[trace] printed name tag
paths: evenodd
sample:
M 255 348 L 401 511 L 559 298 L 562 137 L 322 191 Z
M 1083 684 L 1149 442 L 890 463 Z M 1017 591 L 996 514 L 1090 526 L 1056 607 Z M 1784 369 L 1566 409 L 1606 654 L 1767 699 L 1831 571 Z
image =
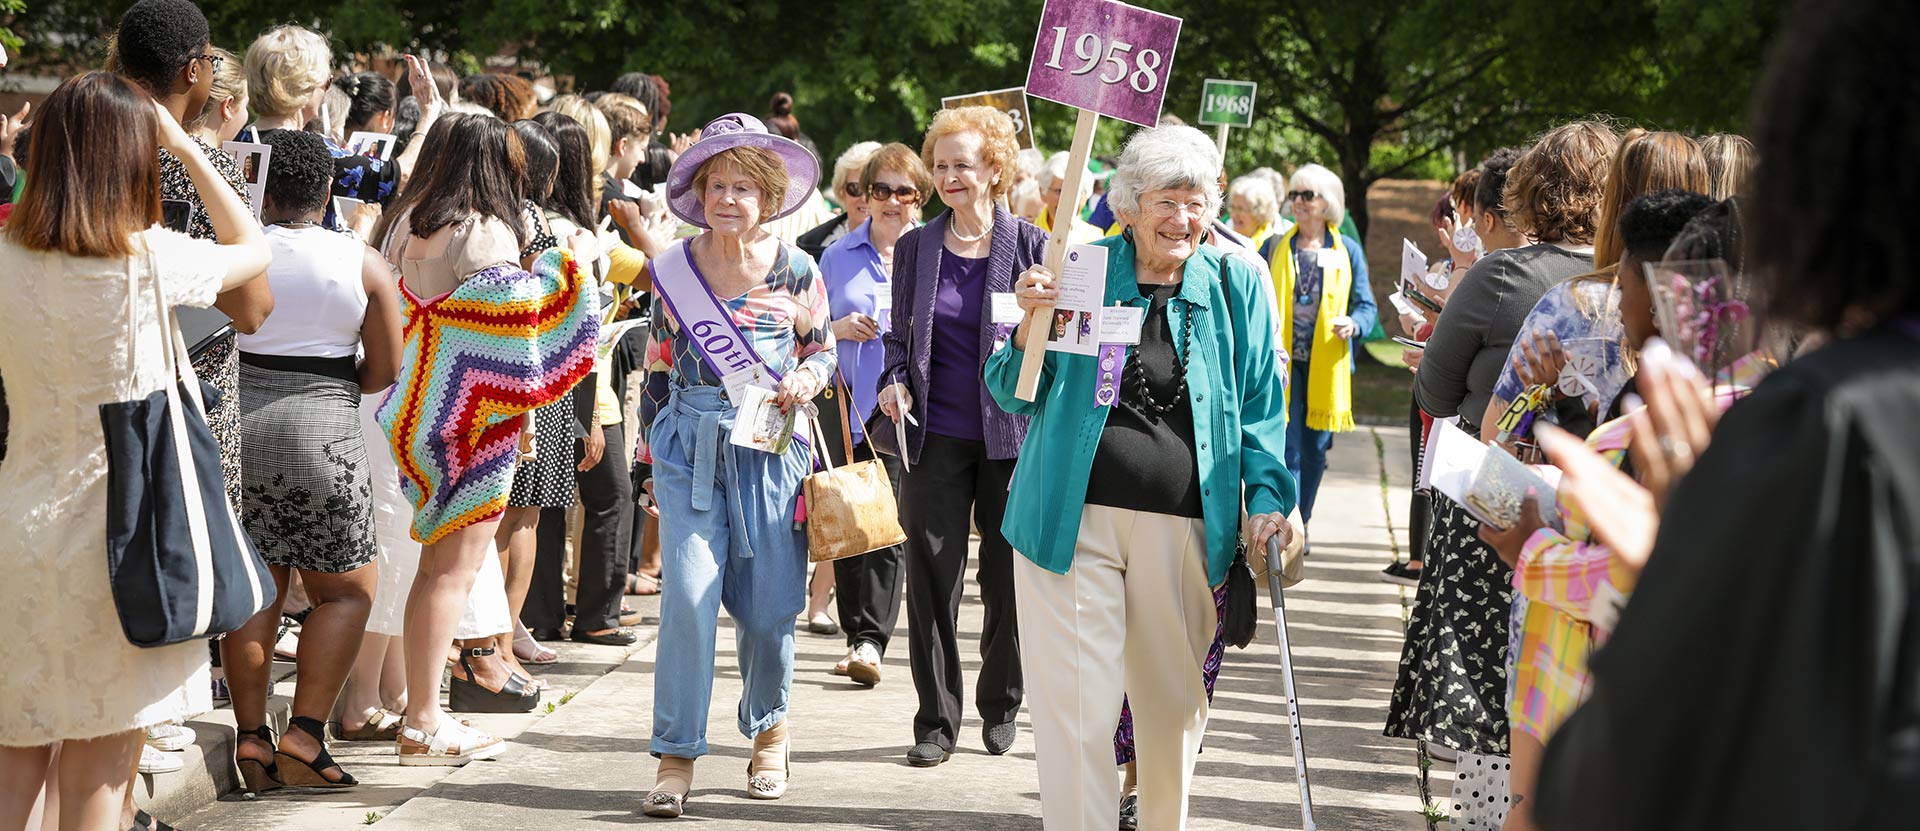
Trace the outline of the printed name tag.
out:
M 1104 344 L 1126 344 L 1131 345 L 1139 343 L 1144 318 L 1145 310 L 1137 307 L 1129 306 L 1108 306 L 1102 308 L 1099 321 L 1099 333 L 1098 342 Z
M 757 363 L 752 366 L 732 373 L 722 378 L 728 399 L 737 405 L 747 400 L 743 392 L 749 386 L 772 390 L 775 386 L 764 364 Z
M 893 299 L 890 287 L 883 285 L 875 291 L 875 311 L 874 315 L 878 331 L 884 334 L 890 331 Z
M 1335 270 L 1344 269 L 1350 266 L 1347 256 L 1339 250 L 1328 248 L 1319 249 L 1318 258 L 1320 267 L 1324 270 Z
M 991 294 L 991 323 L 1017 325 L 1023 321 L 1024 314 L 1018 303 L 1016 295 L 1010 292 L 996 292 Z

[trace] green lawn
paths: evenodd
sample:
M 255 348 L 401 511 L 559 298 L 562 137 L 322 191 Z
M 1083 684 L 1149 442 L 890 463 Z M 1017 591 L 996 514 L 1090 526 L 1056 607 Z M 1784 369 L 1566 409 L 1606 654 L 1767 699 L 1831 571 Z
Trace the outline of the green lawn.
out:
M 1389 423 L 1404 423 L 1408 416 L 1413 374 L 1406 369 L 1399 356 L 1403 346 L 1389 339 L 1365 344 L 1365 350 L 1373 356 L 1355 356 L 1359 363 L 1353 386 L 1353 404 L 1356 417 L 1384 419 Z

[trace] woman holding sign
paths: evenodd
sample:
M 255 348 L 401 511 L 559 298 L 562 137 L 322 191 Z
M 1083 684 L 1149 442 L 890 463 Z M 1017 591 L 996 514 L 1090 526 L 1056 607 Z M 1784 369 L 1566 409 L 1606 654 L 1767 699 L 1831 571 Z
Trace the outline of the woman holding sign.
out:
M 642 806 L 647 816 L 680 817 L 690 790 L 695 759 L 707 753 L 706 729 L 713 683 L 718 614 L 723 604 L 734 622 L 743 690 L 738 727 L 754 744 L 745 782 L 750 798 L 777 799 L 787 791 L 789 771 L 788 707 L 794 660 L 793 619 L 804 607 L 808 557 L 798 509 L 802 482 L 814 466 L 814 452 L 800 441 L 755 442 L 734 424 L 793 423 L 793 410 L 814 398 L 835 374 L 836 360 L 827 292 L 811 258 L 761 227 L 800 208 L 817 182 L 818 162 L 803 146 L 768 132 L 758 119 L 737 112 L 714 120 L 668 172 L 668 197 L 675 216 L 708 232 L 669 248 L 650 263 L 654 281 L 648 391 L 653 477 L 644 485 L 657 501 L 663 562 L 661 615 L 650 751 L 660 758 L 655 785 Z
M 977 576 L 985 609 L 976 705 L 984 723 L 983 741 L 989 754 L 1000 755 L 1011 749 L 1024 690 L 1014 608 L 1012 549 L 999 530 L 1007 502 L 1007 488 L 1027 426 L 1025 415 L 1011 415 L 995 406 L 980 380 L 987 355 L 1005 344 L 1008 330 L 994 324 L 990 296 L 1011 291 L 1017 273 L 1042 260 L 1046 233 L 999 207 L 996 201 L 1011 189 L 1017 154 L 1014 124 L 1004 112 L 990 107 L 960 107 L 937 114 L 922 145 L 922 157 L 933 174 L 933 187 L 950 211 L 903 236 L 896 247 L 891 325 L 884 336 L 886 358 L 877 405 L 896 423 L 904 420 L 905 447 L 892 448 L 909 466 L 901 488 L 901 521 L 906 535 L 910 659 L 919 702 L 908 763 L 926 768 L 944 763 L 954 748 L 962 716 L 962 679 L 956 622 L 963 591 L 970 527 L 977 525 L 982 538 Z M 886 448 L 896 436 L 874 436 Z
M 1372 330 L 1377 313 L 1359 240 L 1338 231 L 1344 217 L 1344 186 L 1336 174 L 1321 165 L 1308 164 L 1293 172 L 1287 197 L 1296 226 L 1269 239 L 1260 251 L 1269 262 L 1280 307 L 1282 339 L 1291 356 L 1286 452 L 1287 467 L 1299 484 L 1301 518 L 1309 523 L 1334 433 L 1353 430 L 1352 408 L 1353 340 Z
M 1270 537 L 1288 541 L 1296 490 L 1282 460 L 1286 426 L 1271 311 L 1252 266 L 1201 242 L 1220 207 L 1220 159 L 1213 142 L 1196 129 L 1173 125 L 1140 131 L 1125 145 L 1109 196 L 1126 231 L 1095 244 L 1106 252 L 1101 332 L 1115 339 L 1093 356 L 1048 351 L 1034 402 L 1015 395 L 1024 353 L 1014 348 L 995 352 L 986 365 L 987 386 L 999 406 L 1033 419 L 1014 478 L 1003 532 L 1023 556 L 1014 560 L 1023 642 L 1033 662 L 1031 715 L 1040 770 L 1042 813 L 1049 831 L 1104 831 L 1117 827 L 1120 809 L 1111 736 L 1125 697 L 1130 698 L 1139 763 L 1139 828 L 1183 829 L 1188 788 L 1209 709 L 1201 672 L 1218 622 L 1212 587 L 1223 583 L 1234 555 L 1243 504 L 1250 514 L 1251 550 L 1260 551 Z M 1061 281 L 1041 266 L 1022 273 L 1017 294 L 1022 309 L 1045 313 L 1060 296 Z

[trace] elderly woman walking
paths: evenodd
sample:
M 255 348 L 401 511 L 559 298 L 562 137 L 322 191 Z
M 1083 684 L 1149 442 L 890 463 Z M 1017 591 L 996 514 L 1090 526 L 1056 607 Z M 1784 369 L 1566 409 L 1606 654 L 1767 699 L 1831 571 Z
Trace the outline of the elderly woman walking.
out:
M 905 531 L 911 668 L 919 700 L 907 762 L 924 768 L 943 764 L 954 749 L 962 716 L 962 677 L 956 621 L 963 592 L 971 527 L 981 534 L 977 576 L 985 612 L 975 704 L 984 722 L 983 742 L 989 754 L 1002 755 L 1012 747 L 1023 686 L 1013 593 L 1012 549 L 999 531 L 1007 502 L 1007 488 L 1027 426 L 1027 417 L 995 408 L 981 380 L 983 363 L 1009 331 L 992 325 L 989 295 L 1011 290 L 1017 274 L 1041 259 L 1046 235 L 996 204 L 1011 187 L 1017 152 L 1011 119 L 992 107 L 965 107 L 940 111 L 930 126 L 921 151 L 947 213 L 899 238 L 894 265 L 892 320 L 885 334 L 885 367 L 879 380 L 878 407 L 896 422 L 905 417 L 907 447 L 897 449 L 910 468 L 901 485 L 900 516 Z M 882 446 L 894 439 L 881 431 Z
M 823 389 L 837 370 L 828 294 L 811 258 L 763 230 L 762 224 L 797 210 L 817 182 L 818 162 L 792 140 L 770 134 L 758 119 L 737 112 L 715 119 L 669 171 L 668 194 L 673 213 L 708 232 L 669 248 L 651 263 L 655 285 L 647 409 L 657 412 L 647 437 L 655 474 L 646 485 L 658 502 L 663 560 L 661 617 L 650 750 L 660 758 L 656 782 L 642 809 L 649 816 L 678 817 L 689 795 L 695 758 L 708 754 L 706 730 L 713 685 L 718 613 L 723 605 L 734 622 L 742 691 L 738 727 L 754 743 L 745 785 L 750 798 L 777 799 L 787 790 L 790 756 L 788 709 L 794 657 L 793 619 L 804 607 L 807 560 L 805 538 L 796 521 L 801 482 L 814 465 L 814 452 L 797 440 L 780 453 L 733 445 L 728 438 L 753 385 L 771 391 L 782 412 L 807 403 Z
M 1018 551 L 1016 589 L 1027 655 L 1043 817 L 1048 831 L 1109 831 L 1119 822 L 1119 797 L 1110 739 L 1124 696 L 1130 697 L 1140 766 L 1139 825 L 1156 829 L 1184 828 L 1188 788 L 1209 709 L 1201 670 L 1218 622 L 1211 587 L 1226 581 L 1244 506 L 1255 551 L 1270 538 L 1288 540 L 1296 486 L 1284 467 L 1285 415 L 1271 316 L 1252 266 L 1200 241 L 1220 208 L 1220 160 L 1211 140 L 1192 127 L 1170 126 L 1140 131 L 1124 148 L 1109 196 L 1126 231 L 1097 243 L 1109 251 L 1103 303 L 1144 313 L 1138 344 L 1096 357 L 1047 353 L 1036 401 L 1022 401 L 1014 395 L 1024 356 L 1019 349 L 1000 349 L 987 361 L 986 384 L 1001 408 L 1033 418 L 1012 483 L 1003 531 Z M 1016 295 L 1026 311 L 1050 312 L 1057 295 L 1055 276 L 1039 266 L 1022 274 Z

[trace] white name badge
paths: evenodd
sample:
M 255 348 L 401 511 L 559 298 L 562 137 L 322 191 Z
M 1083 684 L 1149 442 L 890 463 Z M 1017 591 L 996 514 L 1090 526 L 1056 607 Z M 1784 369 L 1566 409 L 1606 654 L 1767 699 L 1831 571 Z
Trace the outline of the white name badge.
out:
M 1139 343 L 1144 320 L 1145 310 L 1137 307 L 1129 306 L 1108 306 L 1102 308 L 1098 325 L 1099 336 L 1097 341 L 1102 344 L 1122 344 L 1135 345 Z
M 992 324 L 1018 325 L 1024 320 L 1024 314 L 1019 306 L 1016 294 L 1009 292 L 996 292 L 991 294 L 991 320 Z
M 1324 270 L 1338 270 L 1348 268 L 1350 264 L 1344 252 L 1330 248 L 1319 249 L 1318 256 L 1319 266 Z
M 883 333 L 890 331 L 892 312 L 893 299 L 890 286 L 882 285 L 874 295 L 875 303 L 875 318 L 878 332 Z
M 776 388 L 764 363 L 756 363 L 751 366 L 734 372 L 722 378 L 728 399 L 738 405 L 747 400 L 744 394 L 745 389 L 751 386 L 771 390 Z

